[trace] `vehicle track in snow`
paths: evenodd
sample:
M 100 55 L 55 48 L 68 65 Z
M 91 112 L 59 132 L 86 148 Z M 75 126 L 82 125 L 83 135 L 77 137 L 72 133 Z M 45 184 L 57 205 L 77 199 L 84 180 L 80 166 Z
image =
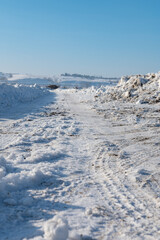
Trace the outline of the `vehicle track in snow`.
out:
M 85 168 L 89 167 L 88 178 L 84 177 L 83 181 L 93 181 L 90 187 L 97 191 L 97 196 L 104 205 L 97 206 L 92 206 L 89 212 L 89 216 L 99 216 L 102 218 L 97 226 L 100 230 L 98 234 L 93 232 L 93 235 L 98 239 L 159 239 L 160 230 L 159 225 L 160 216 L 159 207 L 159 199 L 145 191 L 142 186 L 139 186 L 135 180 L 131 178 L 135 167 L 142 165 L 147 161 L 147 157 L 156 157 L 159 153 L 157 147 L 153 147 L 152 152 L 147 151 L 147 148 L 145 148 L 143 142 L 148 140 L 157 133 L 154 130 L 149 138 L 145 137 L 147 129 L 143 129 L 141 130 L 139 125 L 135 126 L 133 123 L 115 125 L 115 116 L 107 119 L 104 112 L 100 113 L 88 107 L 83 103 L 78 102 L 76 99 L 72 99 L 76 95 L 70 96 L 69 94 L 65 94 L 65 102 L 77 118 L 81 122 L 83 130 L 80 132 L 85 136 L 85 140 L 88 146 L 90 157 L 90 164 Z M 125 115 L 121 115 L 120 121 L 125 123 Z M 135 148 L 134 151 L 126 151 L 127 147 Z M 147 171 L 143 173 L 147 176 Z
M 140 239 L 148 236 L 148 238 L 152 231 L 152 239 L 158 238 L 158 227 L 155 227 L 155 223 L 159 222 L 159 212 L 155 212 L 155 209 L 159 210 L 158 209 L 155 202 L 152 197 L 147 197 L 143 190 L 139 189 L 135 189 L 136 186 L 132 185 L 127 177 L 123 168 L 120 168 L 116 162 L 119 154 L 115 154 L 115 150 L 115 146 L 111 143 L 108 142 L 101 145 L 96 151 L 96 156 L 93 163 L 94 178 L 97 182 L 97 188 L 103 197 L 106 205 L 110 207 L 111 211 L 113 213 L 115 220 L 112 227 L 117 229 L 112 235 L 113 239 L 118 239 L 123 234 L 133 239 Z M 107 231 L 109 227 L 106 227 L 106 237 L 111 233 Z M 130 221 L 133 224 L 129 224 Z M 113 167 L 114 163 L 116 165 Z M 114 151 L 112 152 L 113 147 Z
M 1 223 L 6 222 L 2 227 L 2 239 L 20 240 L 24 237 L 36 236 L 43 240 L 43 225 L 49 219 L 61 215 L 68 220 L 70 233 L 76 232 L 79 237 L 66 240 L 105 240 L 156 239 L 160 239 L 159 184 L 159 157 L 160 153 L 159 144 L 159 126 L 157 122 L 160 112 L 156 109 L 139 109 L 132 105 L 130 106 L 112 103 L 108 105 L 88 101 L 82 97 L 78 90 L 57 89 L 56 94 L 56 100 L 43 108 L 36 114 L 28 115 L 24 118 L 4 122 L 0 133 L 2 137 L 0 153 L 6 160 L 1 159 L 1 163 L 6 167 L 6 176 L 12 174 L 17 181 L 15 186 L 17 190 L 11 187 L 10 195 L 5 198 L 1 210 Z M 36 184 L 32 186 L 32 174 L 39 179 Z M 25 173 L 24 186 L 21 185 L 21 179 Z M 10 186 L 10 182 L 6 182 L 6 187 Z M 7 230 L 12 226 L 11 234 Z M 20 228 L 24 230 L 17 235 Z M 15 225 L 13 225 L 12 219 L 15 219 Z M 39 175 L 39 169 L 43 174 Z

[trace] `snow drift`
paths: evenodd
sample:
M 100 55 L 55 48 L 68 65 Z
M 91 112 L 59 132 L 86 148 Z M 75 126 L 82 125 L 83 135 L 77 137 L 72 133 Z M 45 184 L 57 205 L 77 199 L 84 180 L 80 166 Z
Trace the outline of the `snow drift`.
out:
M 14 85 L 4 83 L 0 85 L 0 109 L 6 108 L 18 103 L 22 103 L 29 102 L 35 99 L 45 95 L 49 93 L 50 92 L 46 89 L 36 85 L 32 85 L 28 86 L 16 84 Z

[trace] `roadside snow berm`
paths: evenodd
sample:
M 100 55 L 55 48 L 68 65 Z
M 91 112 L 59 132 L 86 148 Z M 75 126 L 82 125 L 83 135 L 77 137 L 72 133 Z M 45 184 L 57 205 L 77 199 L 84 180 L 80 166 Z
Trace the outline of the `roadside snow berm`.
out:
M 109 89 L 107 92 L 107 98 L 111 99 L 118 100 L 133 102 L 144 104 L 146 103 L 151 104 L 160 102 L 160 72 L 159 72 L 155 74 L 150 73 L 150 74 L 143 75 L 139 75 L 127 76 L 122 77 L 117 86 Z

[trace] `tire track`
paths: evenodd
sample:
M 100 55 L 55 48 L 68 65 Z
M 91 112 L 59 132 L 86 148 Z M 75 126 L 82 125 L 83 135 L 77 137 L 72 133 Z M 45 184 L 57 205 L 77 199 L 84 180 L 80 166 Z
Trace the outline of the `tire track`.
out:
M 135 192 L 132 191 L 134 188 L 132 184 L 124 173 L 126 168 L 123 169 L 117 162 L 122 160 L 119 157 L 119 150 L 118 146 L 113 144 L 109 142 L 105 142 L 102 144 L 101 142 L 95 151 L 96 152 L 95 157 L 92 164 L 93 177 L 96 181 L 97 189 L 101 195 L 104 199 L 107 207 L 109 206 L 115 217 L 115 221 L 117 221 L 116 227 L 119 228 L 118 223 L 123 220 L 123 230 L 125 233 L 128 229 L 128 227 L 131 228 L 128 232 L 133 231 L 133 235 L 135 238 L 139 231 L 139 235 L 144 234 L 150 234 L 152 229 L 154 229 L 152 235 L 156 236 L 159 230 L 157 227 L 157 221 L 159 221 L 159 213 L 155 212 L 156 206 L 155 202 L 151 202 L 151 199 L 146 197 L 146 196 L 141 189 Z M 130 221 L 133 224 L 129 224 Z

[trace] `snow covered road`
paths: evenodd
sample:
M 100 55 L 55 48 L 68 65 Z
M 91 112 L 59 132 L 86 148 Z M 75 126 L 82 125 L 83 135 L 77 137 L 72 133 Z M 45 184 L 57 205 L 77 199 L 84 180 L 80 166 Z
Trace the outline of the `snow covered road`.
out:
M 159 182 L 159 157 L 160 153 L 159 144 L 159 108 L 129 103 L 124 104 L 117 101 L 106 103 L 96 100 L 94 91 L 87 94 L 84 90 L 66 89 L 57 89 L 54 94 L 47 97 L 46 104 L 41 104 L 41 110 L 28 113 L 32 103 L 28 104 L 28 110 L 26 115 L 22 114 L 20 118 L 8 119 L 6 114 L 1 120 L 0 135 L 0 161 L 1 165 L 0 172 L 1 181 L 0 186 L 0 215 L 0 239 L 9 239 L 14 240 L 27 239 L 44 240 L 115 239 L 160 239 Z M 38 101 L 35 108 L 40 106 Z

